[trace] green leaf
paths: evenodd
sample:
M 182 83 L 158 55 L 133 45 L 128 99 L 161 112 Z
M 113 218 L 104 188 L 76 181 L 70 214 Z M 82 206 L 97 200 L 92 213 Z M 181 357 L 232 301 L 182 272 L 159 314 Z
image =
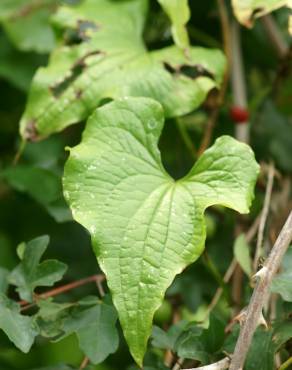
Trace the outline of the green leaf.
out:
M 232 0 L 232 4 L 234 13 L 236 17 L 239 22 L 247 27 L 252 27 L 255 19 L 256 18 L 263 16 L 279 8 L 284 6 L 288 6 L 289 0 Z
M 65 167 L 64 184 L 64 193 L 72 209 L 73 217 L 90 231 L 94 247 L 100 266 L 106 275 L 126 338 L 133 356 L 137 362 L 141 365 L 150 331 L 154 313 L 162 303 L 164 294 L 176 275 L 199 257 L 203 250 L 206 234 L 204 218 L 204 210 L 211 205 L 220 204 L 234 209 L 242 213 L 247 213 L 253 197 L 253 190 L 259 168 L 252 151 L 248 146 L 227 136 L 219 138 L 211 149 L 205 152 L 186 176 L 175 182 L 164 170 L 157 144 L 163 125 L 163 110 L 159 103 L 147 98 L 128 98 L 108 104 L 96 111 L 88 121 L 81 144 L 71 150 L 70 157 Z
M 1 172 L 1 177 L 5 179 L 12 187 L 18 191 L 27 193 L 40 204 L 45 207 L 49 214 L 58 222 L 63 222 L 70 221 L 72 218 L 70 211 L 66 205 L 62 195 L 62 189 L 60 176 L 48 169 L 27 165 L 16 165 L 8 168 Z
M 159 327 L 155 326 L 153 327 L 152 334 L 152 345 L 155 347 L 162 349 L 167 349 L 174 350 L 176 342 L 181 334 L 182 334 L 187 325 L 187 321 L 180 321 L 180 322 L 176 324 L 171 326 L 169 330 L 166 332 Z
M 109 100 L 127 96 L 144 96 L 154 98 L 162 104 L 167 117 L 182 115 L 191 111 L 202 103 L 211 89 L 220 86 L 225 67 L 225 58 L 221 51 L 194 47 L 190 48 L 187 56 L 177 47 L 173 46 L 149 52 L 147 51 L 142 38 L 142 34 L 147 12 L 147 0 L 126 0 L 122 1 L 100 0 L 86 0 L 73 7 L 62 6 L 54 17 L 54 23 L 61 37 L 60 44 L 51 55 L 47 68 L 40 68 L 34 78 L 29 96 L 28 103 L 20 124 L 21 135 L 27 139 L 41 138 L 62 130 L 67 126 L 87 118 L 97 106 Z
M 199 361 L 204 364 L 210 363 L 215 361 L 216 359 L 213 360 L 214 354 L 219 351 L 219 350 L 223 344 L 225 335 L 224 330 L 225 326 L 223 322 L 215 315 L 211 313 L 208 329 L 204 330 L 196 324 L 192 323 L 185 330 L 180 336 L 177 341 L 175 345 L 175 350 L 180 358 L 184 358 L 193 359 Z
M 81 349 L 94 365 L 102 362 L 107 358 L 109 354 L 113 353 L 117 350 L 119 341 L 118 332 L 116 328 L 117 315 L 116 311 L 112 305 L 102 302 L 95 297 L 86 297 L 88 298 L 73 304 L 67 303 L 61 304 L 45 300 L 40 302 L 40 309 L 37 315 L 36 320 L 42 335 L 46 337 L 52 338 L 56 341 L 61 340 L 73 333 L 77 335 Z
M 281 322 L 280 323 L 280 324 L 275 327 L 273 335 L 273 342 L 274 342 L 276 346 L 276 350 L 278 351 L 282 345 L 292 338 L 292 321 L 291 319 L 289 320 L 285 320 Z
M 0 329 L 2 329 L 11 341 L 22 351 L 26 353 L 29 351 L 34 341 L 35 336 L 38 334 L 37 330 L 32 318 L 24 316 L 19 313 L 19 305 L 12 301 L 2 294 L 0 294 Z
M 30 51 L 32 50 L 41 53 L 50 52 L 53 48 L 55 43 L 55 39 L 53 31 L 49 23 L 49 19 L 58 2 L 55 0 L 42 0 L 38 1 L 32 0 L 1 0 L 0 7 L 0 22 L 11 40 L 17 48 L 23 51 Z
M 259 326 L 253 337 L 251 345 L 250 345 L 245 363 L 244 370 L 274 370 L 274 358 L 276 350 L 276 345 L 273 340 L 273 330 L 267 330 Z M 232 332 L 227 338 L 224 346 L 224 350 L 228 353 L 233 353 L 237 340 L 239 333 L 239 327 L 236 327 Z
M 189 48 L 189 39 L 188 34 L 186 28 L 186 24 L 189 20 L 191 15 L 190 10 L 188 4 L 188 0 L 158 0 L 162 7 L 169 17 L 172 23 L 172 32 L 174 40 L 177 46 L 183 49 Z
M 9 272 L 10 271 L 4 268 L 0 267 L 0 294 L 3 293 L 5 294 L 7 290 L 8 286 L 8 279 L 7 279 Z
M 272 292 L 280 294 L 285 301 L 292 302 L 292 246 L 290 246 L 283 259 L 282 269 L 283 269 L 281 273 L 273 279 L 271 288 Z
M 252 273 L 251 263 L 250 252 L 250 248 L 248 244 L 244 235 L 243 233 L 236 238 L 234 245 L 234 255 L 238 263 L 241 267 L 244 272 L 250 277 Z
M 29 302 L 33 301 L 33 295 L 34 289 L 38 286 L 52 286 L 57 281 L 61 279 L 66 271 L 67 267 L 66 265 L 56 260 L 46 260 L 40 263 L 40 260 L 48 245 L 49 241 L 49 236 L 43 236 L 32 240 L 27 243 L 23 254 L 23 258 L 19 265 L 13 270 L 9 276 L 9 283 L 17 286 L 17 290 L 21 298 Z

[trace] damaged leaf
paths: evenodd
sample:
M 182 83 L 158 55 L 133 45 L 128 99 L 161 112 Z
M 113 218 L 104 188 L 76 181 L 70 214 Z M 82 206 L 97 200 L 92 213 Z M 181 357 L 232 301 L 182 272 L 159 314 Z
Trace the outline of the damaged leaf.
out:
M 127 96 L 140 96 L 151 97 L 159 101 L 164 108 L 166 117 L 178 116 L 190 112 L 202 103 L 210 89 L 219 87 L 225 67 L 225 59 L 221 51 L 195 47 L 190 48 L 187 55 L 179 48 L 175 46 L 149 52 L 143 43 L 142 34 L 147 12 L 147 0 L 137 0 L 113 1 L 109 0 L 85 0 L 77 6 L 61 6 L 53 19 L 55 27 L 61 39 L 58 46 L 51 55 L 47 68 L 40 68 L 34 77 L 26 109 L 21 121 L 21 135 L 26 139 L 38 139 L 59 131 L 72 124 L 87 118 L 97 106 L 109 100 Z
M 284 6 L 289 6 L 289 0 L 232 0 L 232 4 L 234 13 L 238 21 L 245 26 L 251 28 L 253 25 L 255 19 L 265 15 L 275 10 Z
M 218 204 L 234 209 L 242 213 L 247 213 L 253 197 L 253 190 L 259 168 L 252 151 L 247 145 L 227 136 L 219 138 L 212 147 L 205 152 L 186 176 L 176 181 L 164 170 L 157 144 L 164 124 L 164 116 L 162 106 L 157 102 L 148 98 L 126 98 L 108 104 L 96 110 L 87 123 L 81 144 L 71 150 L 69 159 L 65 167 L 64 182 L 64 194 L 71 207 L 75 219 L 90 231 L 95 252 L 100 265 L 106 276 L 125 336 L 131 352 L 137 363 L 141 366 L 150 332 L 154 313 L 161 305 L 165 292 L 177 274 L 201 255 L 206 237 L 206 228 L 204 218 L 204 212 L 207 207 Z

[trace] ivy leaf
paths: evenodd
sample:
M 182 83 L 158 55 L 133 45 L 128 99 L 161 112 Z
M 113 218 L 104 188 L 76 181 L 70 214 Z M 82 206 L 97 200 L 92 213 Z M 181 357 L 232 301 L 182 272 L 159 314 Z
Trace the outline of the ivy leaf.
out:
M 57 4 L 57 0 L 42 0 L 37 2 L 33 0 L 1 0 L 0 7 L 0 22 L 9 37 L 18 49 L 25 51 L 35 51 L 41 53 L 50 52 L 53 48 L 55 43 L 55 39 L 53 31 L 49 23 L 49 18 L 51 15 Z
M 236 238 L 234 245 L 234 256 L 244 272 L 250 277 L 252 273 L 251 262 L 251 260 L 249 250 L 249 246 L 243 233 Z
M 22 118 L 20 126 L 21 135 L 26 139 L 41 138 L 62 130 L 67 126 L 87 118 L 97 106 L 109 100 L 127 96 L 143 96 L 155 98 L 163 105 L 167 117 L 177 116 L 190 112 L 202 103 L 210 89 L 220 86 L 225 67 L 225 59 L 221 51 L 196 47 L 190 48 L 187 56 L 178 47 L 172 46 L 159 50 L 148 52 L 142 38 L 142 34 L 147 12 L 147 0 L 128 0 L 122 1 L 100 0 L 86 0 L 73 7 L 63 5 L 54 17 L 54 24 L 61 36 L 60 45 L 53 51 L 47 68 L 40 68 L 34 77 L 26 109 Z
M 292 302 L 292 246 L 290 246 L 283 259 L 283 271 L 277 276 L 273 279 L 271 288 L 272 292 L 280 294 L 285 301 L 287 301 Z
M 49 241 L 49 236 L 43 236 L 32 240 L 26 244 L 20 264 L 13 270 L 9 276 L 9 283 L 17 286 L 17 290 L 21 298 L 29 302 L 33 301 L 33 291 L 38 286 L 52 286 L 57 281 L 61 279 L 66 271 L 67 267 L 65 264 L 55 260 L 46 260 L 40 263 L 40 260 L 48 245 Z
M 116 328 L 117 315 L 116 311 L 112 305 L 101 301 L 94 297 L 89 297 L 74 304 L 66 303 L 61 304 L 49 301 L 40 302 L 40 310 L 37 315 L 36 320 L 42 335 L 46 337 L 53 338 L 55 342 L 61 340 L 73 333 L 77 335 L 81 349 L 94 365 L 102 362 L 107 358 L 109 354 L 113 353 L 117 350 L 119 342 L 118 332 Z
M 176 342 L 186 327 L 188 323 L 184 321 L 180 321 L 180 322 L 174 325 L 172 325 L 170 329 L 166 332 L 159 327 L 155 326 L 153 327 L 152 336 L 152 345 L 155 347 L 162 349 L 167 349 L 174 350 Z
M 163 111 L 161 105 L 152 99 L 144 98 L 129 98 L 113 102 L 97 110 L 88 121 L 81 144 L 71 150 L 70 157 L 65 167 L 64 184 L 65 196 L 71 206 L 74 218 L 90 231 L 94 247 L 100 266 L 105 273 L 122 326 L 132 354 L 138 364 L 141 365 L 151 328 L 153 316 L 161 304 L 164 294 L 176 275 L 199 257 L 203 250 L 206 236 L 206 228 L 204 220 L 204 211 L 208 207 L 217 203 L 246 214 L 253 198 L 253 190 L 259 168 L 252 151 L 246 144 L 240 143 L 228 136 L 220 137 L 212 147 L 205 152 L 186 176 L 176 182 L 168 175 L 163 167 L 157 144 L 163 125 Z
M 6 334 L 11 341 L 22 351 L 28 353 L 34 341 L 35 336 L 38 334 L 37 329 L 31 317 L 21 315 L 19 312 L 19 305 L 14 302 L 10 300 L 4 295 L 0 293 L 0 327 Z
M 245 1 L 247 0 L 232 0 L 232 4 L 234 13 L 239 22 L 247 27 L 252 28 L 255 18 L 263 16 L 281 7 L 289 5 L 289 0 L 251 0 Z
M 175 43 L 179 48 L 185 49 L 189 47 L 189 39 L 188 34 L 186 28 L 186 24 L 190 18 L 190 10 L 188 4 L 188 0 L 158 0 L 162 7 L 169 17 L 172 23 L 172 32 Z

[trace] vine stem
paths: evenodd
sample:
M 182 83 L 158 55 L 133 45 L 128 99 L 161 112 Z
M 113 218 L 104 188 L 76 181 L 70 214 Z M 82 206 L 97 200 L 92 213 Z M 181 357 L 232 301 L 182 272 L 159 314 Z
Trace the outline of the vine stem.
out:
M 290 213 L 273 247 L 263 267 L 254 276 L 257 280 L 256 286 L 247 309 L 247 313 L 246 318 L 241 328 L 229 369 L 230 370 L 242 370 L 248 350 L 251 344 L 252 339 L 260 318 L 262 314 L 262 310 L 269 296 L 269 290 L 272 280 L 280 266 L 283 257 L 288 248 L 292 238 L 292 210 Z
M 265 30 L 269 37 L 272 45 L 277 53 L 278 57 L 282 59 L 286 56 L 289 49 L 289 46 L 279 29 L 273 17 L 269 14 L 261 18 L 261 21 Z
M 273 164 L 272 162 L 269 166 L 268 173 L 268 177 L 265 195 L 264 204 L 261 216 L 260 223 L 258 230 L 257 242 L 253 264 L 253 269 L 255 273 L 257 271 L 258 263 L 260 257 L 262 252 L 264 233 L 266 223 L 269 211 L 270 206 L 273 187 L 274 178 L 275 174 L 275 169 Z
M 221 370 L 228 369 L 230 362 L 230 358 L 228 357 L 226 357 L 221 360 L 215 363 L 208 365 L 200 367 L 189 369 L 183 369 L 186 370 Z
M 246 110 L 247 110 L 247 98 L 246 87 L 242 54 L 241 46 L 240 27 L 237 21 L 233 20 L 231 27 L 232 32 L 231 33 L 232 54 L 231 73 L 232 92 L 234 105 Z M 247 121 L 235 125 L 235 137 L 242 142 L 249 143 L 249 122 Z
M 87 357 L 85 357 L 80 365 L 79 370 L 82 370 L 86 368 L 86 367 L 89 363 L 89 358 Z
M 288 360 L 283 363 L 279 368 L 279 370 L 284 370 L 288 369 L 291 364 L 292 366 L 292 355 Z
M 228 16 L 228 12 L 226 7 L 225 0 L 217 0 L 217 4 L 219 12 L 224 49 L 225 54 L 227 58 L 227 68 L 224 75 L 221 87 L 219 94 L 217 98 L 217 103 L 210 115 L 207 122 L 206 127 L 202 141 L 200 146 L 198 150 L 198 157 L 208 148 L 212 137 L 213 130 L 215 126 L 219 113 L 220 109 L 223 104 L 228 84 L 230 71 L 231 59 L 231 55 L 230 24 Z
M 36 300 L 41 299 L 46 299 L 50 297 L 56 296 L 71 290 L 87 284 L 92 282 L 96 282 L 99 292 L 102 297 L 104 296 L 104 292 L 101 283 L 105 280 L 105 276 L 101 274 L 96 274 L 98 275 L 93 275 L 86 278 L 81 279 L 50 290 L 49 291 L 35 296 Z M 36 304 L 36 302 L 30 303 L 29 303 L 25 301 L 21 301 L 18 303 L 22 306 L 21 311 L 28 309 L 32 307 Z
M 247 232 L 245 236 L 247 243 L 250 243 L 254 237 L 256 233 L 259 226 L 259 225 L 261 214 L 255 219 L 255 220 Z M 207 311 L 205 317 L 203 321 L 208 317 L 210 313 L 214 308 L 217 304 L 223 292 L 223 290 L 221 286 L 220 286 L 215 293 L 215 294 L 207 309 Z M 233 258 L 223 278 L 224 283 L 227 284 L 231 278 L 237 266 L 237 262 L 235 258 Z

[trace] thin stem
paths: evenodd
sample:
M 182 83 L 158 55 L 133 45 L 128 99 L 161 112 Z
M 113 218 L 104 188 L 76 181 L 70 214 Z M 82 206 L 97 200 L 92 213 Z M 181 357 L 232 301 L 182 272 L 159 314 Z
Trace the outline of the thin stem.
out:
M 270 206 L 273 187 L 274 178 L 275 174 L 275 169 L 273 163 L 269 165 L 269 166 L 267 183 L 265 195 L 264 204 L 260 221 L 260 224 L 258 230 L 257 242 L 253 265 L 254 272 L 257 272 L 258 262 L 262 252 L 264 233 L 265 227 L 269 211 Z
M 217 290 L 214 296 L 207 309 L 207 310 L 204 321 L 206 319 L 217 304 L 223 292 L 223 290 L 221 286 L 217 289 Z M 246 235 L 246 239 L 248 243 L 250 243 L 254 237 L 257 231 L 259 224 L 261 215 L 259 215 L 254 222 L 247 232 Z M 237 262 L 235 258 L 233 258 L 223 278 L 224 283 L 227 284 L 230 280 L 234 272 L 237 265 Z
M 274 19 L 271 15 L 266 15 L 261 18 L 261 21 L 263 25 L 265 30 L 269 37 L 272 45 L 275 50 L 277 53 L 278 57 L 282 59 L 286 56 L 289 49 L 289 46 L 278 27 Z
M 292 238 L 292 211 L 291 211 L 270 253 L 264 266 L 255 276 L 257 279 L 257 283 L 247 309 L 247 316 L 240 330 L 240 333 L 238 338 L 233 356 L 231 361 L 230 370 L 237 370 L 242 369 L 244 364 L 247 353 L 252 341 L 253 335 L 257 327 L 260 318 L 262 314 L 262 310 L 269 296 L 269 291 L 272 280 L 279 268 L 283 257 L 288 248 Z
M 212 136 L 215 125 L 218 118 L 220 109 L 223 104 L 228 84 L 229 78 L 229 72 L 231 61 L 231 52 L 230 27 L 227 9 L 226 5 L 224 0 L 217 0 L 217 3 L 219 12 L 221 27 L 224 49 L 225 54 L 227 58 L 227 68 L 224 75 L 221 87 L 217 99 L 217 103 L 215 107 L 210 114 L 207 122 L 206 127 L 202 141 L 200 147 L 198 151 L 198 156 L 202 154 L 208 147 L 211 141 Z
M 85 357 L 80 365 L 79 370 L 81 370 L 85 369 L 88 364 L 89 364 L 89 360 L 88 357 Z
M 24 150 L 26 145 L 26 141 L 23 139 L 22 139 L 18 149 L 13 160 L 12 164 L 15 166 L 19 161 L 22 154 Z
M 36 301 L 32 303 L 29 303 L 25 301 L 20 301 L 19 304 L 24 307 L 22 307 L 22 311 L 30 308 L 36 305 L 38 299 L 46 299 L 50 297 L 56 296 L 71 290 L 92 282 L 96 282 L 98 287 L 98 283 L 101 284 L 101 282 L 105 280 L 105 276 L 100 274 L 99 275 L 95 275 L 82 279 L 69 283 L 59 287 L 53 289 L 49 291 L 35 296 Z M 102 296 L 104 295 L 104 291 L 101 295 Z
M 288 369 L 291 364 L 292 366 L 292 355 L 288 360 L 283 363 L 279 368 L 279 370 L 284 370 Z
M 225 357 L 225 358 L 215 363 L 208 365 L 200 367 L 189 369 L 183 369 L 186 370 L 221 370 L 228 369 L 230 363 L 230 359 L 229 357 Z
M 247 98 L 244 69 L 241 46 L 240 27 L 237 21 L 233 20 L 231 30 L 232 28 L 232 52 L 231 75 L 232 89 L 233 101 L 234 105 L 247 110 Z M 241 122 L 240 124 L 236 124 L 235 129 L 235 137 L 239 140 L 248 143 L 249 141 L 249 122 Z

